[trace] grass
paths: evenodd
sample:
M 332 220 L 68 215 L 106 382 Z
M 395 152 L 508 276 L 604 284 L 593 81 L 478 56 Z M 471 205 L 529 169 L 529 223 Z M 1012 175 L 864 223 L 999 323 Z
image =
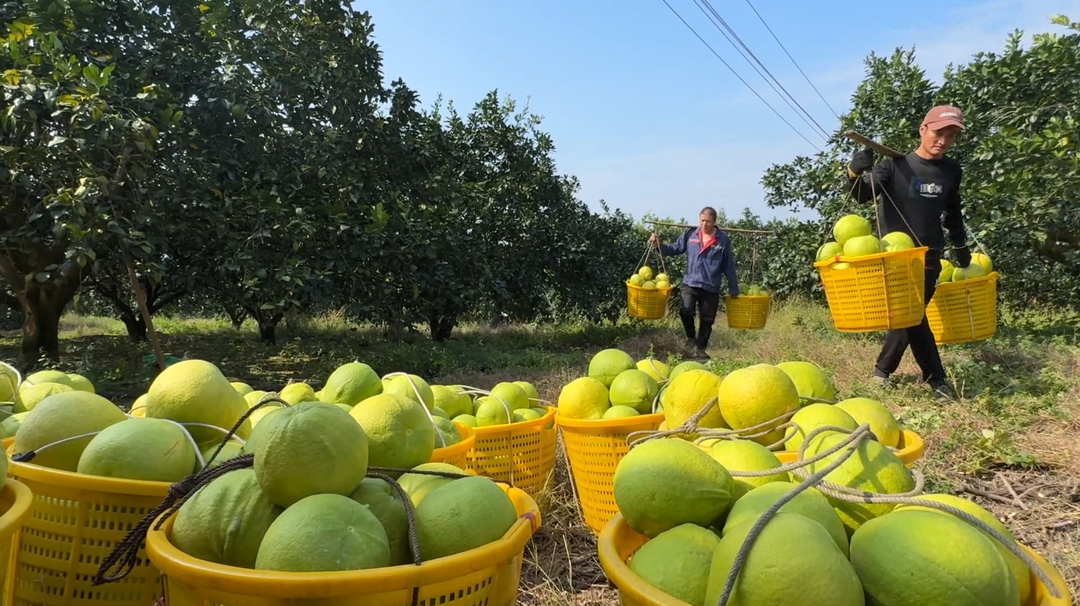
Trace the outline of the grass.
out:
M 918 466 L 926 474 L 930 491 L 959 493 L 994 511 L 1022 541 L 1046 556 L 1064 574 L 1075 595 L 1080 595 L 1080 424 L 1080 339 L 1075 315 L 1045 310 L 1003 310 L 997 336 L 985 342 L 940 348 L 947 370 L 963 399 L 954 403 L 938 403 L 917 380 L 918 370 L 908 355 L 897 376 L 899 385 L 886 393 L 870 382 L 869 373 L 880 346 L 880 335 L 844 335 L 831 328 L 827 308 L 811 303 L 794 301 L 774 306 L 767 329 L 760 331 L 729 331 L 721 314 L 710 346 L 711 368 L 720 374 L 754 363 L 802 359 L 816 362 L 831 374 L 842 397 L 867 396 L 884 401 L 904 424 L 925 437 L 928 451 Z M 264 346 L 250 322 L 236 331 L 226 319 L 157 318 L 155 322 L 167 354 L 213 360 L 231 379 L 246 381 L 257 389 L 274 390 L 293 380 L 309 380 L 317 390 L 336 365 L 356 359 L 368 362 L 380 373 L 406 370 L 438 383 L 461 383 L 488 389 L 500 380 L 533 380 L 544 399 L 556 402 L 561 385 L 585 373 L 589 358 L 603 347 L 620 347 L 639 359 L 649 354 L 676 364 L 686 353 L 677 320 L 647 323 L 488 326 L 465 325 L 446 343 L 433 343 L 420 333 L 389 336 L 374 327 L 353 325 L 339 313 L 283 324 L 277 346 Z M 545 500 L 544 525 L 527 550 L 520 603 L 532 605 L 616 605 L 619 599 L 598 565 L 594 539 L 581 520 L 561 457 L 555 487 Z M 104 396 L 126 405 L 144 391 L 155 372 L 143 360 L 152 351 L 147 343 L 130 343 L 120 322 L 107 318 L 68 316 L 62 322 L 63 368 L 88 375 Z M 17 356 L 17 334 L 0 337 L 0 357 L 11 361 Z

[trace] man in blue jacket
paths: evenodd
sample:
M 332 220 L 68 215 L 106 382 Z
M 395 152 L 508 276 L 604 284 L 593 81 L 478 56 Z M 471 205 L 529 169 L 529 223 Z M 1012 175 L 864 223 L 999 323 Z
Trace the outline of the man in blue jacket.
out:
M 672 244 L 662 244 L 659 235 L 653 232 L 649 240 L 658 246 L 662 254 L 669 256 L 687 254 L 687 268 L 683 280 L 680 314 L 688 339 L 696 349 L 698 355 L 704 357 L 719 304 L 722 276 L 727 278 L 728 291 L 732 297 L 737 297 L 739 292 L 735 259 L 728 236 L 716 227 L 717 214 L 714 208 L 706 207 L 699 213 L 699 227 L 689 229 Z M 695 309 L 700 310 L 700 325 L 695 332 Z

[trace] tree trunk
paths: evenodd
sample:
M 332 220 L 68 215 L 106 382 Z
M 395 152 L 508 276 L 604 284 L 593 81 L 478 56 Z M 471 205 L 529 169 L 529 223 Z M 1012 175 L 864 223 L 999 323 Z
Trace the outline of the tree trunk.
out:
M 129 310 L 120 312 L 120 318 L 126 328 L 130 340 L 134 342 L 142 342 L 147 341 L 147 328 L 145 322 L 142 318 L 137 316 Z
M 225 311 L 231 322 L 234 329 L 239 330 L 241 327 L 248 314 L 246 310 L 240 307 L 233 307 L 229 305 L 224 305 Z
M 429 322 L 431 337 L 433 341 L 439 342 L 443 342 L 449 339 L 455 326 L 457 321 L 455 317 L 451 317 L 441 316 L 436 314 L 432 316 Z
M 27 369 L 36 363 L 41 352 L 45 352 L 52 361 L 59 361 L 60 356 L 59 337 L 60 318 L 66 305 L 73 295 L 65 297 L 60 292 L 49 297 L 49 291 L 30 286 L 25 292 L 23 306 L 25 314 L 21 352 L 21 362 Z
M 261 340 L 266 344 L 272 345 L 276 344 L 276 328 L 284 316 L 283 312 L 278 312 L 268 315 L 266 311 L 258 308 L 245 307 L 246 313 L 256 320 L 259 330 Z

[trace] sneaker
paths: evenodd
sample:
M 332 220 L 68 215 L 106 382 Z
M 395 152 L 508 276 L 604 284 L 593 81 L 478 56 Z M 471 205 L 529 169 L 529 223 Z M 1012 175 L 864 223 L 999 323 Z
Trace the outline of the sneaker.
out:
M 892 387 L 891 378 L 889 374 L 875 368 L 872 374 L 872 380 L 876 383 L 883 389 L 888 389 Z
M 933 394 L 937 399 L 953 401 L 957 399 L 956 393 L 952 386 L 945 381 L 931 381 L 930 387 Z

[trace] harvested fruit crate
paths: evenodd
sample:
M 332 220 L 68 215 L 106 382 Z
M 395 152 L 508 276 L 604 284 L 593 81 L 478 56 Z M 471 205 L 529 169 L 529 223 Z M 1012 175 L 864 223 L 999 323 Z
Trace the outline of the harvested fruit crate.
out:
M 476 440 L 476 434 L 473 428 L 467 426 L 459 423 L 454 423 L 462 438 L 460 442 L 448 446 L 434 449 L 430 462 L 438 462 L 450 464 L 465 470 L 468 468 L 468 454 L 475 444 Z
M 657 320 L 663 318 L 666 313 L 669 296 L 674 287 L 662 289 L 648 289 L 634 285 L 626 281 L 628 302 L 628 313 L 630 317 L 645 320 Z
M 478 475 L 511 485 L 535 497 L 547 487 L 553 479 L 557 448 L 556 407 L 546 407 L 547 413 L 538 419 L 508 424 L 473 428 L 476 443 L 468 450 L 465 469 Z
M 521 490 L 501 484 L 514 504 L 519 518 L 501 539 L 475 549 L 423 563 L 365 570 L 319 573 L 297 573 L 262 571 L 220 565 L 190 557 L 179 550 L 169 541 L 168 534 L 176 517 L 169 517 L 159 530 L 151 530 L 146 539 L 146 551 L 152 563 L 161 570 L 166 602 L 170 606 L 279 606 L 286 604 L 293 606 L 398 606 L 412 603 L 415 591 L 420 604 L 452 603 L 456 606 L 512 606 L 516 604 L 525 547 L 541 524 L 540 513 L 534 500 Z
M 839 256 L 814 263 L 819 271 L 834 325 L 840 332 L 869 332 L 911 327 L 919 324 L 924 316 L 925 270 L 925 257 L 928 247 L 854 257 Z
M 740 295 L 734 298 L 726 295 L 724 298 L 728 327 L 735 329 L 763 329 L 766 325 L 772 299 L 770 295 Z
M 999 275 L 996 271 L 986 276 L 957 282 L 946 282 L 938 285 L 926 311 L 928 322 L 938 344 L 954 344 L 987 339 L 995 335 L 997 324 L 997 282 Z
M 556 417 L 556 421 L 561 429 L 577 495 L 583 511 L 586 523 L 595 534 L 599 534 L 608 520 L 619 512 L 614 497 L 614 473 L 619 462 L 629 451 L 627 436 L 635 431 L 655 431 L 664 420 L 662 412 L 640 416 L 602 420 L 585 420 Z
M 5 604 L 9 603 L 9 583 L 12 579 L 9 573 L 14 544 L 22 527 L 32 510 L 34 498 L 33 494 L 27 486 L 11 478 L 7 478 L 0 493 L 0 590 L 5 597 Z

